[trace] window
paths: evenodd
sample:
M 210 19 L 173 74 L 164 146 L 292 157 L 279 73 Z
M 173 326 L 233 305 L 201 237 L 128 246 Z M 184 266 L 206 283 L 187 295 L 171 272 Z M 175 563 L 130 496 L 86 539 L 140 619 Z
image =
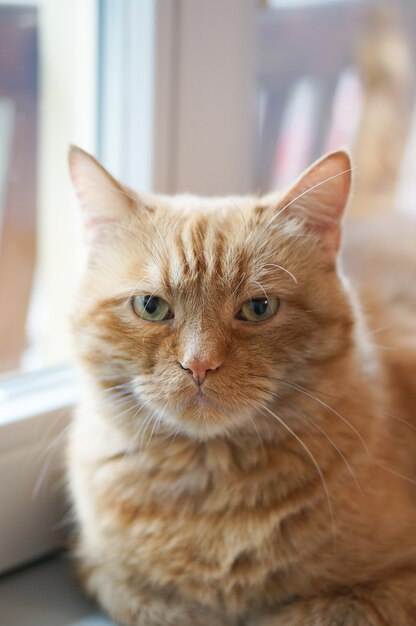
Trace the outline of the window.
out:
M 69 352 L 65 318 L 76 277 L 74 270 L 81 256 L 74 209 L 65 167 L 67 146 L 70 140 L 79 141 L 94 151 L 96 118 L 95 93 L 96 74 L 95 65 L 95 3 L 90 0 L 84 3 L 46 0 L 26 3 L 0 3 L 0 61 L 1 65 L 0 102 L 0 124 L 2 128 L 0 150 L 0 209 L 1 223 L 0 268 L 0 371 L 31 370 L 67 359 Z M 69 35 L 76 32 L 76 47 Z
M 395 207 L 414 211 L 416 135 L 415 98 L 411 72 L 416 57 L 413 44 L 416 7 L 413 1 L 296 0 L 243 0 L 40 0 L 26 3 L 0 1 L 0 332 L 0 369 L 25 371 L 19 376 L 3 375 L 0 384 L 0 511 L 8 511 L 0 529 L 0 571 L 10 568 L 51 550 L 62 540 L 55 527 L 61 516 L 57 478 L 68 413 L 76 397 L 76 381 L 71 368 L 67 321 L 83 257 L 78 214 L 66 171 L 67 144 L 75 143 L 99 156 L 114 175 L 135 188 L 171 193 L 186 191 L 209 194 L 243 193 L 283 186 L 323 151 L 347 142 L 357 161 L 358 200 L 352 208 L 357 215 L 370 205 L 380 214 Z M 373 125 L 379 105 L 385 116 L 381 124 Z M 375 172 L 367 166 L 377 162 Z
M 36 2 L 0 2 L 0 259 L 0 370 L 6 373 L 0 378 L 0 507 L 2 514 L 0 533 L 0 572 L 39 555 L 57 545 L 59 533 L 53 529 L 59 517 L 56 478 L 61 450 L 58 437 L 68 417 L 65 409 L 74 403 L 75 392 L 69 368 L 40 369 L 69 360 L 70 351 L 66 323 L 82 257 L 78 215 L 66 169 L 66 156 L 69 142 L 78 142 L 90 151 L 95 151 L 97 61 L 96 47 L 98 27 L 97 6 L 94 0 L 40 0 Z M 19 376 L 9 374 L 11 370 L 25 372 Z

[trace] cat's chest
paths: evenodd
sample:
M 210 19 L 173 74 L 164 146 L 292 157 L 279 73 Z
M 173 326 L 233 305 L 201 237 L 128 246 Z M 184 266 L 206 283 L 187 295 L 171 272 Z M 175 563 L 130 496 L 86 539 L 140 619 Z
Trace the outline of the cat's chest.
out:
M 300 553 L 295 541 L 287 542 L 287 520 L 304 515 L 305 505 L 313 503 L 318 493 L 315 481 L 295 484 L 289 489 L 290 475 L 277 471 L 272 454 L 268 459 L 262 453 L 245 466 L 235 461 L 225 447 L 218 447 L 198 453 L 185 447 L 176 454 L 155 456 L 147 452 L 138 459 L 123 459 L 121 464 L 102 468 L 94 477 L 96 517 L 107 544 L 112 544 L 118 556 L 134 563 L 144 576 L 150 575 L 164 585 L 174 582 L 184 593 L 192 596 L 209 593 L 217 598 L 218 594 L 235 594 L 237 588 L 263 585 L 271 569 L 284 568 L 300 559 Z

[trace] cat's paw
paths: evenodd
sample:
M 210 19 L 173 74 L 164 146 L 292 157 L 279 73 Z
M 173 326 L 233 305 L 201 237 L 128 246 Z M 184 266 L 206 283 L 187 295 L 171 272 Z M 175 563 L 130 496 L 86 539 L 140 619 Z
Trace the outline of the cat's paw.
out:
M 274 614 L 261 617 L 253 618 L 248 622 L 247 626 L 383 626 L 379 621 L 375 621 L 358 605 L 351 600 L 346 599 L 339 600 L 335 599 L 333 600 L 314 600 L 303 602 L 295 603 L 278 611 Z
M 236 626 L 233 621 L 220 612 L 196 605 L 185 604 L 165 601 L 154 597 L 139 598 L 125 597 L 125 602 L 118 601 L 113 606 L 107 605 L 107 611 L 115 622 L 121 626 Z
M 107 566 L 85 568 L 80 574 L 87 591 L 91 595 L 118 626 L 236 626 L 235 620 L 218 610 L 180 599 L 167 596 L 139 588 L 139 584 L 133 585 L 126 576 L 123 568 L 117 569 L 114 565 L 110 570 Z

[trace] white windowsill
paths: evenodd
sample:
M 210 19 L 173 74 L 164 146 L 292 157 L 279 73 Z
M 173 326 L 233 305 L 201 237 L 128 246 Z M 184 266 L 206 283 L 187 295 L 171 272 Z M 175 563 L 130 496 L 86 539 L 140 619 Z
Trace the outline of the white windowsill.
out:
M 74 581 L 69 557 L 64 553 L 16 570 L 12 570 L 54 551 L 65 543 L 65 523 L 64 480 L 65 434 L 71 410 L 77 398 L 77 382 L 74 370 L 69 364 L 38 372 L 0 378 L 0 575 L 0 600 L 0 626 L 113 626 L 83 594 Z
M 68 526 L 64 524 L 66 512 L 64 471 L 65 465 L 65 436 L 72 408 L 77 398 L 77 386 L 74 372 L 71 366 L 67 365 L 35 373 L 0 378 L 0 573 L 25 564 L 41 557 L 62 546 Z
M 38 371 L 25 373 L 14 376 L 1 376 L 0 381 L 0 427 L 7 423 L 24 420 L 43 413 L 61 410 L 73 405 L 76 398 L 77 387 L 75 370 L 70 364 L 65 364 Z
M 5 626 L 113 626 L 111 622 L 99 612 L 96 606 L 85 598 L 77 587 L 73 579 L 69 560 L 66 556 L 61 555 L 0 578 L 0 625 Z

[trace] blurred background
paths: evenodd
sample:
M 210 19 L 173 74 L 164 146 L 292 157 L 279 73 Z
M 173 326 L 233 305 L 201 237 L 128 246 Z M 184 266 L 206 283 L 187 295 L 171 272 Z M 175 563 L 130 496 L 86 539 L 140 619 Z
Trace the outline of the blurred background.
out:
M 69 360 L 68 319 L 83 257 L 79 216 L 68 179 L 66 157 L 69 143 L 75 143 L 96 155 L 117 178 L 139 190 L 220 194 L 270 191 L 286 186 L 310 163 L 327 151 L 347 144 L 355 162 L 356 191 L 350 210 L 351 219 L 395 212 L 416 212 L 416 101 L 415 80 L 416 0 L 72 0 L 0 1 L 0 372 L 30 371 Z

